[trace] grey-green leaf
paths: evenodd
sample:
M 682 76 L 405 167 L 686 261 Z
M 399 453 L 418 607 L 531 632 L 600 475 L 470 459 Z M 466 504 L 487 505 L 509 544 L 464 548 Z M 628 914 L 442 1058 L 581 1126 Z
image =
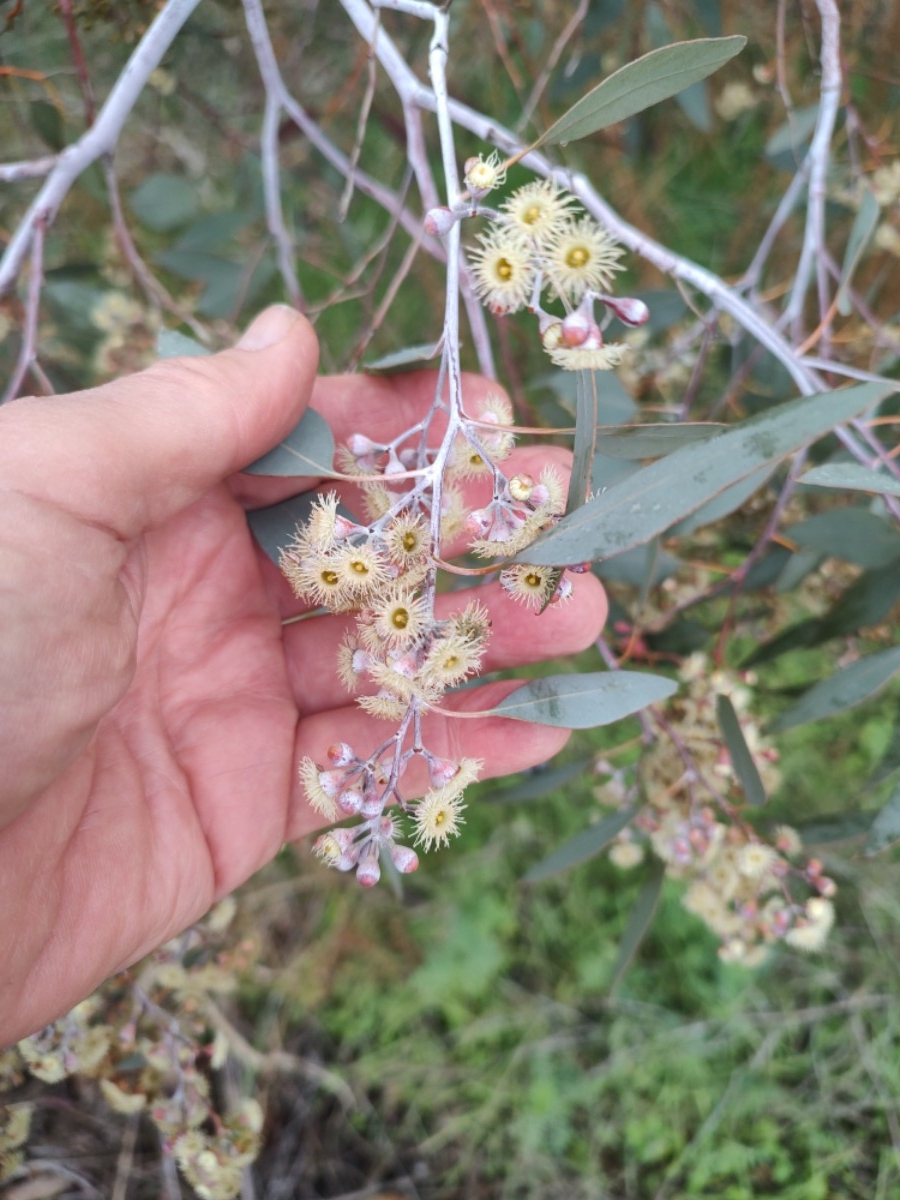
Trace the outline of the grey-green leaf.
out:
M 254 510 L 247 514 L 247 521 L 253 534 L 269 558 L 278 565 L 281 556 L 281 552 L 291 542 L 298 526 L 307 521 L 318 493 L 310 491 L 263 509 Z
M 857 463 L 831 463 L 811 468 L 801 477 L 799 482 L 804 485 L 845 490 L 861 491 L 873 494 L 900 496 L 900 480 L 887 473 L 869 468 Z
M 550 127 L 536 144 L 566 142 L 578 139 L 621 121 L 673 96 L 713 73 L 738 53 L 747 42 L 744 36 L 733 36 L 681 42 L 659 48 L 622 67 L 604 80 L 584 96 Z
M 786 527 L 785 534 L 800 546 L 871 569 L 886 566 L 900 558 L 900 533 L 888 522 L 863 507 L 837 508 L 813 516 L 800 523 Z
M 640 672 L 612 671 L 553 676 L 532 680 L 508 695 L 490 714 L 534 723 L 581 729 L 608 724 L 633 714 L 648 705 L 660 701 L 673 694 L 678 685 L 664 677 Z
M 683 446 L 710 439 L 725 430 L 726 426 L 711 422 L 688 422 L 667 424 L 620 426 L 613 429 L 603 426 L 598 427 L 596 442 L 596 451 L 607 457 L 635 460 L 661 457 L 671 453 Z
M 763 805 L 766 800 L 766 793 L 755 762 L 747 744 L 735 710 L 729 698 L 720 693 L 716 699 L 717 718 L 734 770 L 748 803 L 755 806 Z
M 363 364 L 363 369 L 368 372 L 376 373 L 381 372 L 393 372 L 403 368 L 414 368 L 419 367 L 424 363 L 432 360 L 440 354 L 442 346 L 442 339 L 435 343 L 422 344 L 392 352 L 377 359 Z
M 874 233 L 880 216 L 880 208 L 870 188 L 864 188 L 862 200 L 853 223 L 846 248 L 841 274 L 841 280 L 836 299 L 838 311 L 844 316 L 849 316 L 853 310 L 848 291 L 854 272 Z
M 175 330 L 163 329 L 158 333 L 156 347 L 157 355 L 161 358 L 203 356 L 208 355 L 212 352 L 194 339 Z
M 770 726 L 771 731 L 778 732 L 831 716 L 862 703 L 878 692 L 900 669 L 900 645 L 888 650 L 871 655 L 837 672 L 827 679 L 817 684 L 803 695 L 799 702 L 780 715 Z
M 683 448 L 629 476 L 565 518 L 518 557 L 521 562 L 558 566 L 603 558 L 643 544 L 693 512 L 722 491 L 753 474 L 765 464 L 783 458 L 875 405 L 896 389 L 896 385 L 867 383 L 838 391 L 797 399 L 769 410 L 708 441 Z
M 586 771 L 593 761 L 591 757 L 583 758 L 557 766 L 532 771 L 509 787 L 494 791 L 489 798 L 491 803 L 504 805 L 530 802 L 541 799 L 573 780 Z
M 591 859 L 610 843 L 637 813 L 639 807 L 635 805 L 614 812 L 597 823 L 588 827 L 572 837 L 529 871 L 524 877 L 524 881 L 530 883 L 538 882 Z
M 313 409 L 307 409 L 301 420 L 280 444 L 244 469 L 251 474 L 268 476 L 321 477 L 334 476 L 338 473 L 333 470 L 334 441 L 330 428 L 324 418 Z
M 626 926 L 612 973 L 609 988 L 610 996 L 615 993 L 634 959 L 650 928 L 660 900 L 665 877 L 665 868 L 663 863 L 653 863 L 651 871 L 642 886 Z
M 873 822 L 863 848 L 863 853 L 867 855 L 875 855 L 900 840 L 900 785 L 894 789 L 892 794 Z

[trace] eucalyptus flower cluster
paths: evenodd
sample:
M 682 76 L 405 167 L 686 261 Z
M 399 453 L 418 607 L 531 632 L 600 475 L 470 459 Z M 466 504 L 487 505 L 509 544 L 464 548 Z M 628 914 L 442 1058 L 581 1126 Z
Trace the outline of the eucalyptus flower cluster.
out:
M 475 291 L 493 313 L 503 315 L 526 309 L 537 316 L 541 343 L 555 365 L 565 370 L 605 370 L 619 366 L 629 347 L 624 343 L 605 343 L 602 330 L 612 314 L 629 327 L 644 325 L 650 314 L 641 300 L 615 297 L 608 294 L 616 272 L 622 269 L 622 249 L 601 224 L 580 209 L 574 196 L 551 179 L 534 181 L 515 190 L 496 210 L 478 203 L 506 179 L 495 153 L 488 158 L 471 159 L 466 165 L 465 181 L 477 215 L 489 218 L 489 228 L 478 235 L 468 257 Z M 543 295 L 563 306 L 562 314 L 543 308 Z M 607 310 L 600 322 L 595 316 L 598 303 Z
M 308 605 L 354 618 L 337 654 L 336 673 L 365 712 L 396 727 L 371 753 L 343 740 L 300 762 L 300 777 L 310 805 L 328 822 L 357 821 L 319 836 L 313 848 L 326 864 L 354 874 L 362 885 L 374 886 L 387 859 L 403 874 L 418 867 L 417 849 L 446 845 L 464 823 L 464 790 L 477 778 L 483 763 L 470 758 L 441 758 L 425 742 L 422 718 L 430 711 L 446 712 L 441 698 L 479 671 L 491 627 L 486 609 L 477 601 L 438 615 L 437 569 L 461 551 L 492 564 L 461 569 L 464 575 L 497 576 L 506 595 L 538 612 L 569 598 L 573 584 L 565 571 L 520 561 L 526 548 L 561 517 L 567 501 L 561 479 L 548 467 L 534 476 L 505 468 L 516 443 L 511 404 L 497 393 L 475 403 L 463 391 L 449 402 L 439 391 L 429 416 L 389 442 L 377 442 L 360 429 L 337 452 L 336 463 L 348 481 L 358 483 L 360 513 L 342 512 L 337 490 L 319 496 L 279 561 L 296 596 Z M 516 190 L 497 211 L 480 202 L 506 180 L 497 152 L 469 160 L 465 166 L 466 196 L 454 206 L 430 210 L 424 222 L 428 234 L 445 237 L 465 218 L 488 217 L 491 228 L 479 234 L 468 262 L 476 294 L 496 315 L 526 308 L 537 316 L 541 342 L 555 364 L 569 370 L 608 369 L 620 362 L 622 347 L 606 344 L 593 312 L 598 301 L 630 325 L 641 325 L 649 314 L 640 300 L 617 300 L 605 293 L 620 265 L 621 250 L 598 223 L 577 210 L 576 199 L 552 182 L 537 181 Z M 470 498 L 480 478 L 490 497 L 477 503 Z M 554 314 L 541 305 L 544 293 L 563 310 Z
M 743 818 L 739 782 L 721 739 L 716 712 L 716 695 L 728 696 L 767 791 L 778 784 L 777 754 L 761 733 L 750 712 L 750 683 L 721 670 L 710 670 L 704 655 L 696 654 L 683 667 L 684 693 L 666 703 L 662 734 L 640 763 L 640 788 L 647 800 L 630 825 L 618 835 L 610 850 L 611 860 L 623 869 L 638 865 L 649 851 L 665 864 L 666 874 L 685 885 L 682 903 L 720 938 L 719 955 L 725 961 L 754 967 L 764 960 L 773 945 L 780 942 L 810 953 L 822 947 L 833 924 L 835 884 L 817 859 L 804 860 L 802 840 L 794 828 L 780 824 L 765 838 Z
M 245 941 L 225 951 L 222 937 L 235 914 L 235 901 L 228 897 L 207 918 L 155 952 L 134 972 L 117 976 L 65 1016 L 0 1055 L 0 1089 L 18 1086 L 28 1075 L 51 1085 L 71 1076 L 91 1080 L 112 1112 L 125 1115 L 146 1113 L 158 1131 L 162 1148 L 176 1163 L 201 1200 L 230 1200 L 241 1192 L 243 1170 L 259 1156 L 264 1112 L 255 1100 L 245 1099 L 223 1113 L 213 1093 L 212 1079 L 228 1058 L 229 1044 L 206 1014 L 213 994 L 234 989 L 238 971 L 246 968 L 250 947 Z M 31 1108 L 26 1105 L 13 1105 L 0 1111 L 0 1182 L 19 1167 L 30 1126 Z
M 439 616 L 436 581 L 443 554 L 465 550 L 480 559 L 509 559 L 525 548 L 563 512 L 563 483 L 551 468 L 537 478 L 503 469 L 515 444 L 512 407 L 503 395 L 489 394 L 458 419 L 455 431 L 433 446 L 423 443 L 420 426 L 406 431 L 390 443 L 376 443 L 362 433 L 352 434 L 337 459 L 349 479 L 358 481 L 363 513 L 358 519 L 342 513 L 337 492 L 321 494 L 281 557 L 281 568 L 297 596 L 309 604 L 354 617 L 337 653 L 336 673 L 366 713 L 393 723 L 396 729 L 370 754 L 344 741 L 329 746 L 321 763 L 307 756 L 300 763 L 300 777 L 311 806 L 329 823 L 355 817 L 359 823 L 320 835 L 313 848 L 326 865 L 355 873 L 359 882 L 370 887 L 379 880 L 385 854 L 402 874 L 417 869 L 417 850 L 445 846 L 464 824 L 464 789 L 478 777 L 482 762 L 466 757 L 447 759 L 434 753 L 424 737 L 423 716 L 441 708 L 442 697 L 479 671 L 490 633 L 489 613 L 477 599 Z M 506 594 L 536 610 L 571 594 L 571 582 L 546 568 L 500 563 L 495 566 Z M 480 479 L 489 487 L 490 498 L 479 506 L 467 501 L 467 485 Z M 428 783 L 421 798 L 415 781 L 408 787 L 415 766 Z M 412 824 L 405 842 L 402 820 L 387 809 L 394 805 Z

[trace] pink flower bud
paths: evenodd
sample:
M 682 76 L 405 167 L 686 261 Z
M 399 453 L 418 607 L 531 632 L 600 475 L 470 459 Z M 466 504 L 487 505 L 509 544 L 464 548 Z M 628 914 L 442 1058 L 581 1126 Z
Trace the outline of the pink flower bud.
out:
M 336 515 L 334 525 L 334 537 L 339 540 L 349 537 L 351 534 L 361 532 L 364 528 L 340 515 Z
M 353 816 L 360 812 L 363 804 L 363 797 L 359 790 L 351 788 L 346 790 L 340 794 L 337 803 L 341 812 L 348 816 Z
M 560 580 L 554 593 L 551 603 L 555 604 L 564 602 L 571 598 L 574 590 L 572 583 L 569 579 L 563 576 Z
M 411 848 L 403 846 L 393 845 L 390 850 L 392 860 L 395 866 L 400 873 L 410 873 L 416 870 L 419 864 L 419 860 L 417 854 Z
M 438 787 L 450 782 L 458 773 L 460 768 L 458 762 L 434 757 L 428 763 L 429 776 L 433 786 Z
M 392 670 L 402 677 L 408 679 L 414 679 L 418 669 L 418 664 L 414 655 L 407 653 L 394 660 L 391 665 Z
M 330 761 L 337 767 L 347 766 L 356 761 L 356 755 L 352 748 L 345 742 L 338 742 L 333 744 L 328 748 L 327 755 Z
M 442 237 L 446 236 L 456 223 L 459 218 L 447 206 L 441 206 L 429 210 L 424 219 L 424 228 L 426 233 L 431 236 Z
M 641 300 L 634 298 L 623 298 L 601 297 L 603 302 L 618 318 L 624 324 L 635 327 L 645 324 L 649 318 L 650 313 L 646 304 Z
M 548 503 L 550 496 L 549 490 L 545 484 L 539 483 L 533 487 L 529 500 L 532 507 L 536 508 Z
M 484 537 L 490 529 L 492 524 L 492 518 L 490 513 L 485 509 L 479 509 L 469 513 L 465 521 L 465 526 L 466 532 L 475 537 Z
M 817 889 L 820 895 L 827 898 L 831 898 L 836 894 L 837 886 L 834 880 L 829 877 L 824 876 L 820 876 L 816 882 Z
M 565 317 L 561 325 L 560 338 L 560 343 L 566 347 L 573 348 L 582 346 L 589 336 L 595 324 L 590 318 L 580 311 L 575 311 Z
M 343 787 L 345 782 L 345 772 L 338 770 L 320 772 L 318 776 L 319 783 L 326 795 L 331 798 L 335 798 Z
M 384 798 L 377 790 L 373 789 L 364 794 L 363 801 L 360 808 L 360 812 L 363 817 L 367 819 L 373 819 L 379 817 L 383 811 L 384 807 Z
M 372 887 L 379 881 L 381 873 L 380 867 L 377 856 L 371 853 L 366 853 L 361 859 L 357 868 L 356 874 L 359 882 L 362 886 L 368 887 Z

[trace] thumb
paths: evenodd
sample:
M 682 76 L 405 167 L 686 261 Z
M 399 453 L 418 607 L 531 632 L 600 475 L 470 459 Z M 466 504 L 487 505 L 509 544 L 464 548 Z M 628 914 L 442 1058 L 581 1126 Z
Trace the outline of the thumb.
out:
M 232 349 L 213 355 L 162 360 L 143 371 L 90 390 L 51 398 L 17 400 L 0 411 L 0 486 L 24 491 L 128 539 L 162 522 L 273 447 L 296 424 L 309 402 L 318 362 L 317 338 L 307 320 L 288 306 L 275 305 L 258 316 Z

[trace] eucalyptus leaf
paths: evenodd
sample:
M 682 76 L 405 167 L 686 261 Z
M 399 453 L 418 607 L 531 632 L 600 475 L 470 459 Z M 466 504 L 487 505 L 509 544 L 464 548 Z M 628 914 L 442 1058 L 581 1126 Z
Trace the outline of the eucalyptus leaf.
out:
M 584 96 L 550 127 L 535 144 L 569 142 L 589 135 L 610 125 L 617 123 L 675 95 L 713 73 L 738 53 L 747 42 L 744 36 L 733 36 L 724 38 L 710 38 L 676 43 L 654 50 L 614 72 Z
M 637 813 L 639 807 L 635 805 L 614 812 L 593 825 L 589 826 L 564 843 L 524 875 L 524 881 L 528 883 L 538 882 L 590 860 L 609 844 Z
M 836 298 L 837 308 L 841 315 L 849 316 L 853 310 L 848 291 L 854 272 L 876 229 L 880 215 L 880 208 L 871 190 L 866 187 L 849 236 L 841 272 L 840 284 Z
M 796 157 L 811 136 L 818 118 L 818 104 L 794 110 L 789 119 L 782 124 L 768 139 L 764 152 L 767 158 L 773 159 L 789 154 Z
M 689 516 L 672 527 L 666 535 L 671 537 L 685 536 L 706 525 L 714 523 L 736 511 L 765 484 L 775 469 L 774 465 L 766 464 L 744 479 L 721 492 Z
M 519 561 L 557 566 L 604 558 L 647 542 L 725 490 L 759 470 L 765 464 L 779 460 L 829 432 L 835 426 L 871 408 L 894 391 L 896 386 L 866 383 L 838 391 L 800 398 L 769 410 L 712 439 L 683 448 L 646 467 L 591 500 L 578 511 L 567 516 L 519 556 Z
M 749 656 L 744 665 L 750 666 L 773 660 L 789 650 L 812 647 L 836 637 L 852 635 L 860 630 L 877 624 L 885 618 L 900 598 L 900 571 L 893 562 L 884 567 L 864 573 L 850 585 L 825 615 L 806 619 L 784 630 L 771 640 L 762 644 Z
M 879 470 L 874 470 L 857 463 L 830 463 L 815 467 L 806 472 L 798 481 L 803 485 L 842 490 L 861 491 L 873 494 L 900 496 L 900 479 Z
M 396 351 L 369 362 L 363 363 L 363 369 L 368 372 L 376 373 L 381 372 L 393 372 L 405 367 L 414 368 L 434 359 L 441 353 L 442 339 L 435 343 L 422 344 Z
M 771 732 L 778 732 L 832 716 L 864 702 L 885 686 L 900 669 L 900 645 L 888 650 L 871 655 L 837 672 L 827 679 L 817 684 L 804 694 L 799 702 L 781 714 L 770 726 Z
M 716 710 L 718 723 L 736 775 L 748 803 L 755 806 L 763 805 L 766 801 L 766 793 L 757 767 L 746 741 L 732 702 L 726 695 L 718 694 L 716 700 Z
M 333 461 L 335 446 L 331 430 L 324 418 L 313 409 L 307 409 L 300 421 L 280 444 L 245 468 L 246 473 L 265 476 L 320 477 L 335 476 Z
M 863 850 L 864 855 L 874 855 L 886 849 L 900 840 L 900 785 L 894 790 L 887 802 L 878 814 L 869 831 Z
M 888 565 L 900 558 L 900 532 L 882 518 L 864 508 L 836 508 L 828 512 L 817 514 L 800 523 L 787 527 L 784 532 L 797 545 L 868 568 L 877 568 Z
M 541 799 L 580 776 L 591 766 L 593 759 L 589 757 L 584 757 L 574 761 L 557 766 L 540 768 L 528 773 L 510 786 L 494 792 L 489 798 L 491 803 L 503 805 L 530 802 Z
M 711 422 L 687 422 L 667 424 L 618 426 L 614 428 L 599 426 L 597 431 L 596 452 L 608 457 L 635 460 L 662 457 L 684 446 L 709 439 L 724 431 L 726 426 Z
M 298 526 L 308 520 L 313 505 L 318 496 L 317 492 L 309 491 L 269 507 L 252 511 L 247 514 L 247 522 L 254 536 L 269 558 L 277 565 L 281 556 L 281 552 L 292 540 Z
M 212 352 L 194 339 L 175 330 L 161 329 L 157 336 L 156 351 L 159 358 L 205 356 Z
M 633 714 L 648 705 L 665 699 L 677 690 L 677 684 L 664 677 L 640 672 L 613 671 L 553 676 L 532 680 L 508 695 L 499 705 L 488 711 L 492 715 L 546 725 L 583 729 L 611 723 Z
M 198 209 L 197 185 L 183 176 L 160 173 L 150 174 L 130 195 L 129 202 L 131 208 L 145 226 L 155 231 L 164 232 L 188 223 L 196 216 Z
M 610 996 L 616 992 L 642 944 L 650 928 L 661 897 L 665 876 L 665 866 L 661 863 L 655 862 L 643 884 L 633 907 L 621 941 L 616 961 L 613 968 L 609 988 Z

